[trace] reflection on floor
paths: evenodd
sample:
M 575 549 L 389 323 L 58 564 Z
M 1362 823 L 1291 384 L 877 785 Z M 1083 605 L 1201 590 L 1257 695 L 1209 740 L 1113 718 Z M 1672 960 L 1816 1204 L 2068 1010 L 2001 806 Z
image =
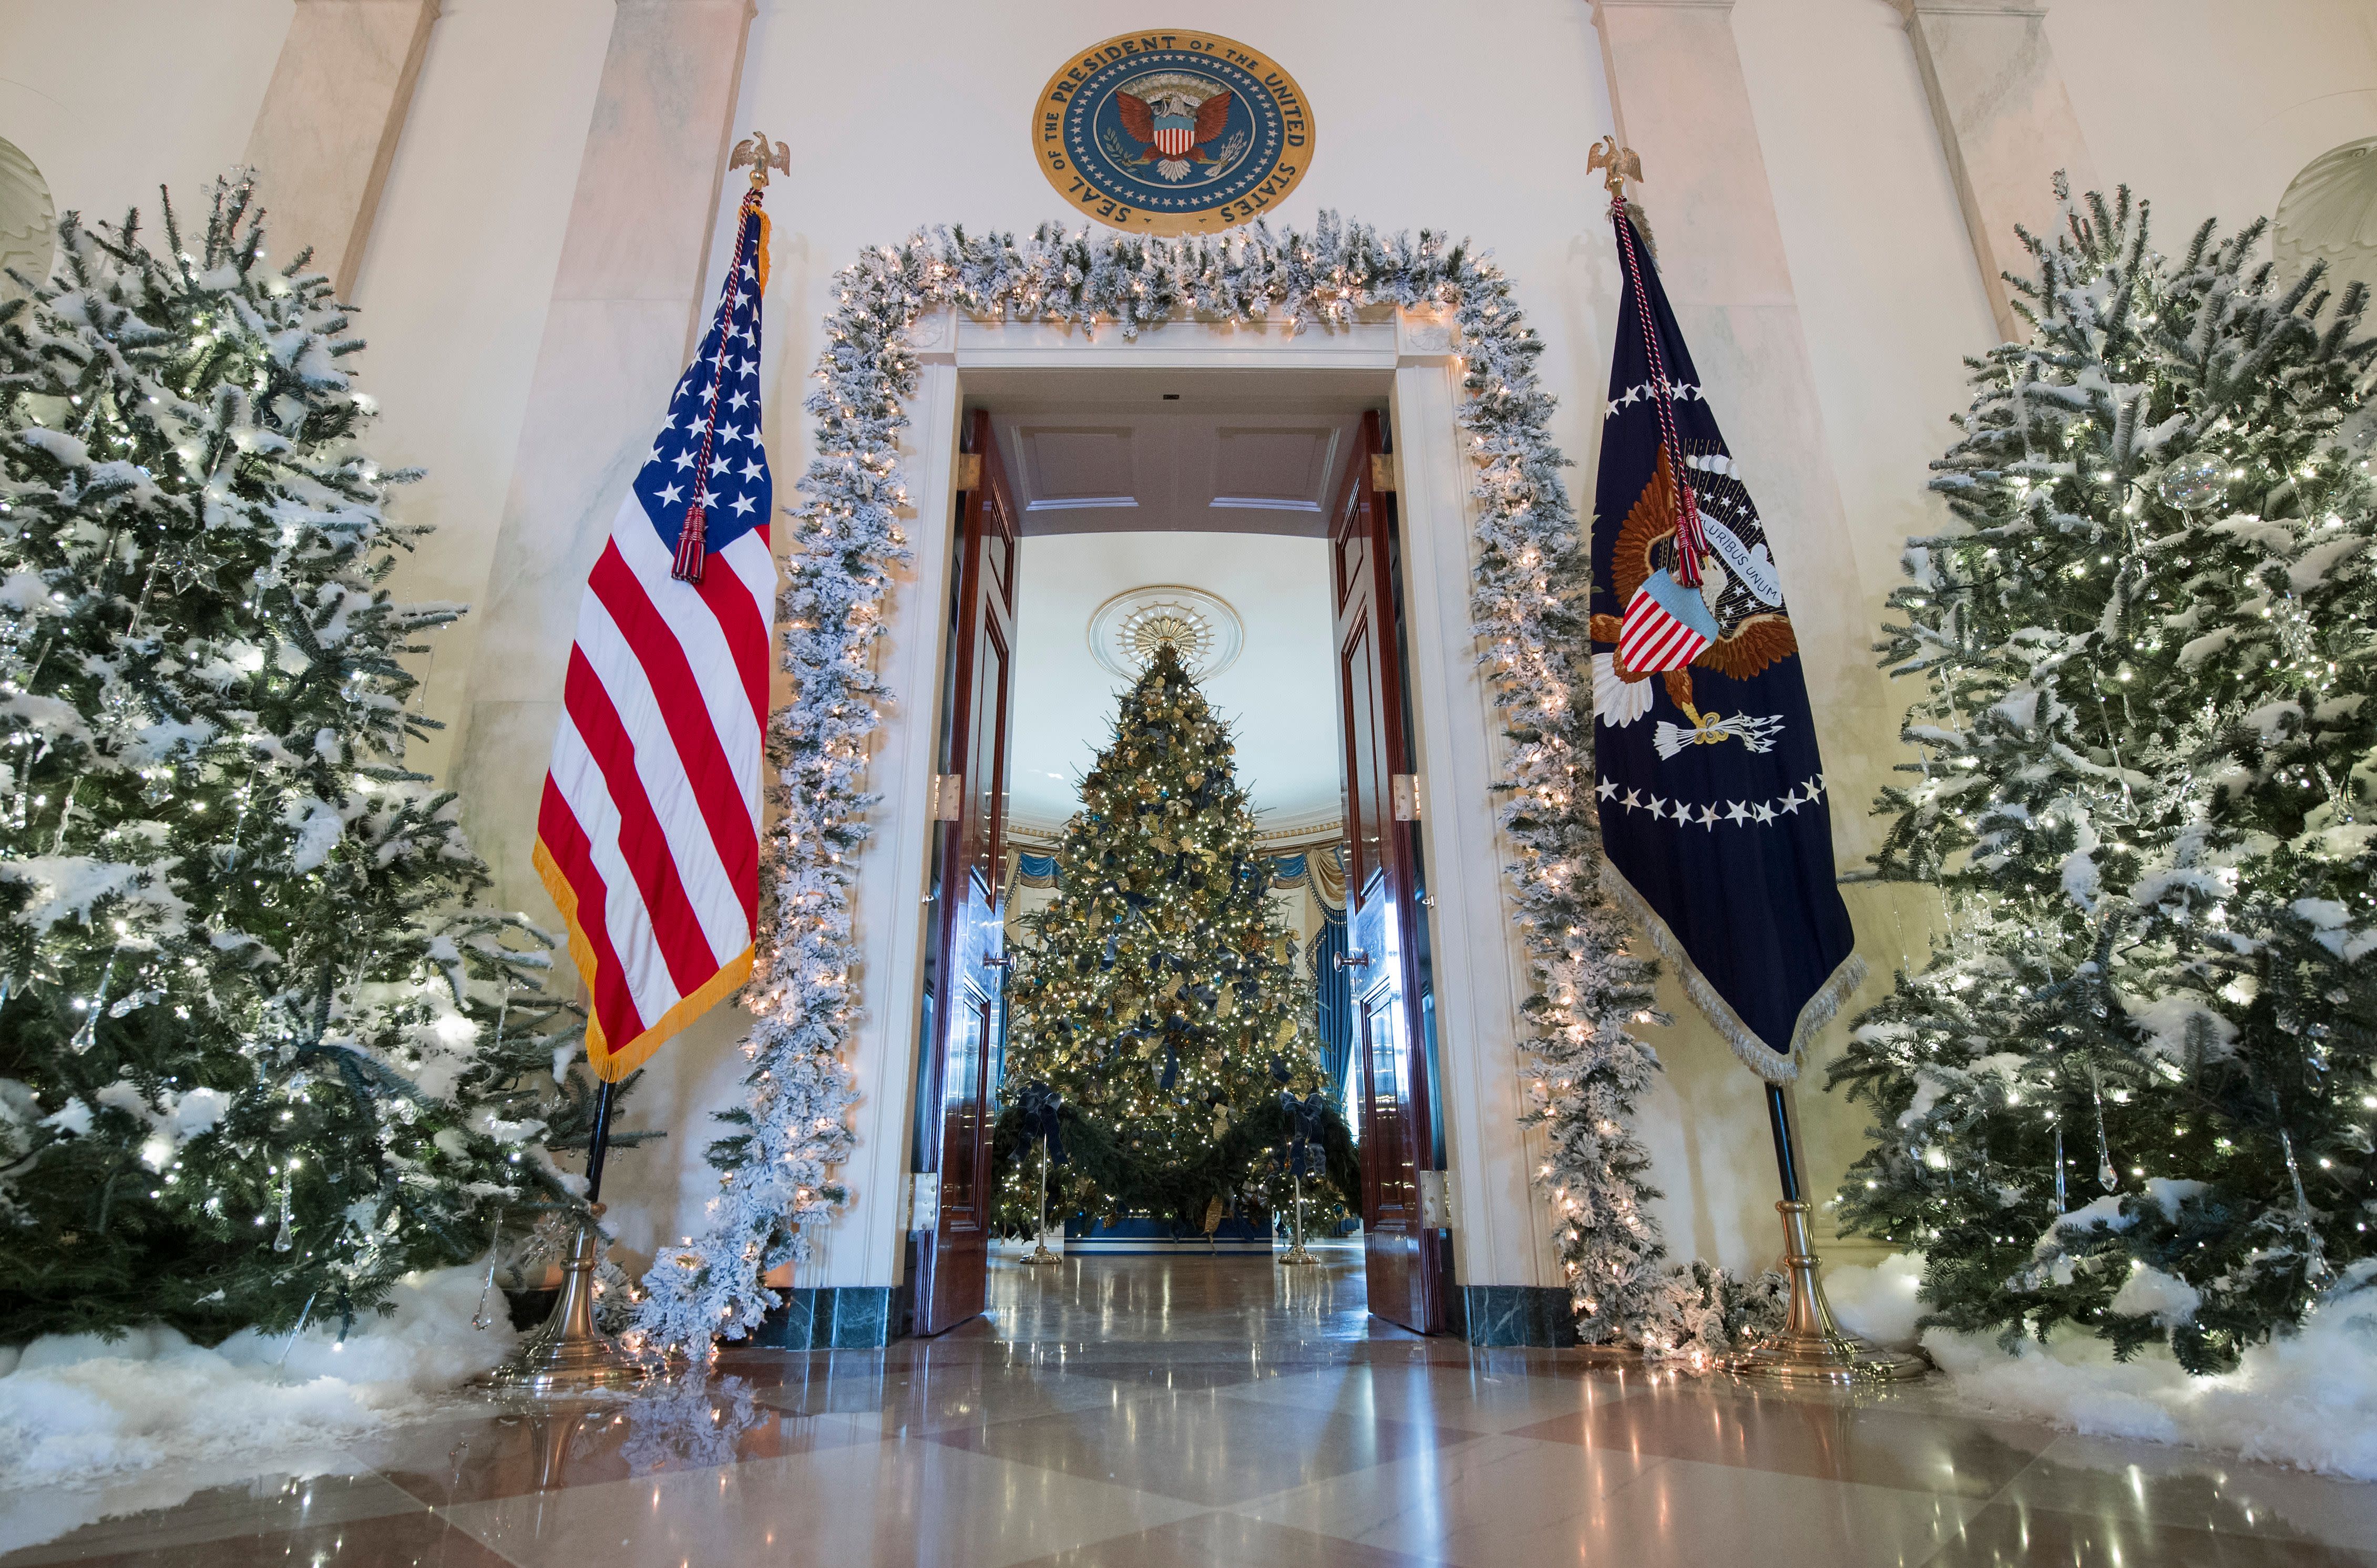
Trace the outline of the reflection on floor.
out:
M 1848 1400 L 1591 1365 L 1581 1352 L 1479 1350 L 1371 1323 L 1363 1314 L 1357 1253 L 1298 1276 L 1260 1258 L 1096 1257 L 1042 1271 L 997 1263 L 991 1317 L 938 1339 L 863 1353 L 729 1352 L 710 1379 L 608 1405 L 468 1404 L 317 1464 L 311 1480 L 272 1475 L 83 1527 L 0 1560 L 0 1567 L 66 1562 L 206 1568 L 286 1563 L 455 1568 L 902 1564 L 1172 1568 L 1180 1565 L 1627 1564 L 2244 1564 L 2377 1563 L 2377 1489 L 1957 1413 L 1936 1385 Z M 30 1506 L 65 1523 L 92 1516 L 87 1499 L 0 1495 L 17 1541 Z

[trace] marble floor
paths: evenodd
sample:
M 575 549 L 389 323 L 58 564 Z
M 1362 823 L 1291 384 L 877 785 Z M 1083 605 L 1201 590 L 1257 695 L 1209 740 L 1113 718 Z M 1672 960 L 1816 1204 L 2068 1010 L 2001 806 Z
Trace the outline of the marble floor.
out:
M 1078 1257 L 1046 1272 L 997 1265 L 990 1316 L 941 1338 L 868 1352 L 727 1352 L 708 1379 L 589 1405 L 468 1402 L 287 1474 L 189 1487 L 158 1477 L 152 1505 L 104 1519 L 69 1493 L 16 1502 L 13 1539 L 26 1540 L 24 1509 L 53 1508 L 55 1538 L 0 1556 L 0 1568 L 51 1562 L 337 1568 L 730 1568 L 742 1564 L 1032 1565 L 1035 1568 L 1298 1568 L 1517 1567 L 1548 1563 L 1824 1565 L 2377 1565 L 2377 1488 L 1958 1412 L 1936 1382 L 1851 1399 L 1595 1364 L 1584 1352 L 1477 1350 L 1377 1325 L 1364 1314 L 1358 1253 L 1296 1277 L 1260 1258 Z

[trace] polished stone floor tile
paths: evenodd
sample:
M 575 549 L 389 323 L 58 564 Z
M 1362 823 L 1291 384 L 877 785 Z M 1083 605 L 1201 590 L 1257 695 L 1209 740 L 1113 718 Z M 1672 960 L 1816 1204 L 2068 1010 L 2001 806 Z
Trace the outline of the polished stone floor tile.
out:
M 2195 1451 L 2141 1442 L 2064 1435 L 2006 1486 L 1997 1502 L 2117 1521 L 2323 1542 L 2334 1546 L 2377 1550 L 2377 1486 L 2228 1459 Z
M 1438 1560 L 1508 1563 L 1565 1560 L 1590 1538 L 1582 1524 L 1606 1492 L 1636 1480 L 1659 1461 L 1619 1452 L 1606 1452 L 1500 1435 L 1489 1435 L 1237 1504 L 1233 1510 L 1269 1522 Z M 1547 1555 L 1490 1558 L 1504 1542 L 1569 1543 Z
M 1152 1394 L 1112 1407 L 938 1434 L 936 1440 L 1027 1464 L 1214 1507 L 1471 1440 L 1473 1433 L 1295 1406 L 1252 1406 L 1215 1392 Z
M 2364 1552 L 2319 1542 L 2191 1527 L 2136 1519 L 2066 1513 L 2002 1501 L 1989 1504 L 1953 1533 L 1925 1568 L 2370 1568 L 2377 1563 L 2377 1550 Z
M 1210 1568 L 1211 1564 L 1235 1568 L 1430 1568 L 1440 1560 L 1395 1551 L 1252 1519 L 1239 1514 L 1217 1512 L 1195 1515 L 1165 1526 L 1091 1543 L 1034 1560 L 1021 1568 Z
M 453 1522 L 522 1568 L 628 1568 L 690 1562 L 720 1568 L 748 1563 L 778 1568 L 842 1568 L 854 1564 L 973 1564 L 995 1568 L 1199 1513 L 1188 1503 L 928 1441 L 887 1442 L 593 1487 L 461 1504 L 445 1512 Z
M 698 1376 L 570 1404 L 461 1396 L 353 1448 L 249 1467 L 225 1460 L 34 1491 L 0 1486 L 2 1568 L 68 1563 L 333 1568 L 1525 1568 L 1565 1562 L 1638 1568 L 1908 1568 L 2033 1563 L 2087 1568 L 2377 1566 L 2377 1488 L 2143 1443 L 2076 1437 L 1965 1409 L 1943 1381 L 1841 1394 L 1646 1369 L 1590 1352 L 1474 1348 L 1350 1323 L 1358 1269 L 1288 1278 L 1259 1259 L 1098 1258 L 1028 1281 L 994 1279 L 1010 1316 L 874 1351 L 727 1350 Z
M 432 1506 L 593 1485 L 689 1468 L 701 1468 L 878 1441 L 880 1434 L 868 1424 L 842 1418 L 794 1415 L 762 1403 L 768 1393 L 712 1383 L 711 1390 L 591 1405 L 575 1404 L 400 1428 L 357 1448 L 356 1453 L 402 1490 Z
M 1547 1375 L 1541 1370 L 1425 1364 L 1402 1366 L 1361 1364 L 1259 1380 L 1230 1388 L 1230 1395 L 1266 1406 L 1286 1405 L 1484 1433 L 1504 1431 L 1565 1417 L 1577 1417 L 1600 1406 L 1627 1398 L 1628 1391 L 1614 1379 L 1597 1374 Z
M 1468 1568 L 1566 1561 L 1609 1562 L 1633 1568 L 1705 1568 L 1710 1562 L 1755 1562 L 1762 1568 L 1849 1568 L 1920 1563 L 1973 1505 L 1962 1500 L 1716 1466 L 1623 1451 L 1583 1448 L 1505 1434 L 1438 1454 L 1346 1477 L 1239 1509 L 1257 1517 L 1432 1557 Z
M 243 1561 L 234 1543 L 254 1541 L 424 1511 L 423 1502 L 356 1461 L 349 1473 L 306 1477 L 264 1476 L 238 1485 L 205 1487 L 168 1505 L 143 1508 L 81 1526 L 42 1544 L 0 1554 L 0 1568 L 32 1568 L 35 1564 L 114 1561 L 117 1554 L 131 1553 L 125 1560 L 174 1560 L 174 1553 L 189 1552 L 194 1562 L 219 1542 L 234 1542 L 233 1555 L 214 1560 Z M 52 1488 L 43 1494 L 56 1499 L 62 1489 Z
M 70 1560 L 87 1568 L 280 1568 L 283 1565 L 338 1564 L 340 1568 L 514 1568 L 508 1559 L 428 1511 L 337 1523 L 317 1523 L 294 1529 L 256 1531 L 172 1544 L 147 1543 Z
M 917 1436 L 1115 1406 L 1141 1391 L 1106 1377 L 1086 1373 L 978 1364 L 887 1369 L 879 1381 L 845 1377 L 820 1383 L 785 1383 L 757 1394 L 759 1401 L 802 1416 L 837 1415 L 845 1422 L 865 1425 L 880 1434 Z
M 1707 1380 L 1652 1388 L 1633 1396 L 1511 1430 L 1529 1437 L 1836 1481 L 1985 1499 L 1993 1495 L 2054 1441 L 2051 1430 L 2028 1423 L 1934 1416 L 1842 1403 L 1748 1398 L 1714 1392 Z
M 1368 1316 L 1358 1246 L 1317 1249 L 1325 1262 L 1308 1269 L 1282 1269 L 1265 1255 L 1068 1255 L 1057 1266 L 1027 1268 L 1009 1256 L 994 1257 L 990 1273 L 990 1324 L 999 1339 L 1069 1342 L 1189 1340 L 1270 1344 L 1412 1336 Z

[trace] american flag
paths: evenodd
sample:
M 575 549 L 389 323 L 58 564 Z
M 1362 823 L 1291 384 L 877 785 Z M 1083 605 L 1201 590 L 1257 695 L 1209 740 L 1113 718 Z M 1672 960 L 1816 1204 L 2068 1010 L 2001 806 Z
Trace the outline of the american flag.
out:
M 568 925 L 571 954 L 589 988 L 588 1059 L 602 1078 L 615 1081 L 747 978 L 751 965 L 758 904 L 760 770 L 776 573 L 770 545 L 771 485 L 760 433 L 760 299 L 766 274 L 766 221 L 754 189 L 745 199 L 719 306 L 589 578 L 565 684 L 564 710 L 540 808 L 534 862 Z

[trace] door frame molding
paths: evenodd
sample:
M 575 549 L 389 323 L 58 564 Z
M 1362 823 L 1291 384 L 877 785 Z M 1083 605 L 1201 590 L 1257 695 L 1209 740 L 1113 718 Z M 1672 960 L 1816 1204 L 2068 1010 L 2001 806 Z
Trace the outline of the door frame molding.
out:
M 849 1057 L 862 1095 L 851 1117 L 857 1145 L 842 1173 L 854 1191 L 850 1212 L 815 1233 L 818 1284 L 898 1285 L 909 1218 L 912 1119 L 929 917 L 930 834 L 898 831 L 924 818 L 935 767 L 966 373 L 1134 369 L 1335 370 L 1374 374 L 1386 401 L 1398 470 L 1409 663 L 1434 955 L 1439 1089 L 1458 1280 L 1464 1286 L 1560 1287 L 1559 1263 L 1531 1174 L 1545 1159 L 1543 1133 L 1523 1124 L 1522 1000 L 1527 993 L 1527 960 L 1503 872 L 1517 852 L 1497 825 L 1491 784 L 1501 775 L 1502 717 L 1476 666 L 1468 626 L 1477 569 L 1467 435 L 1458 422 L 1462 368 L 1448 319 L 1432 312 L 1378 306 L 1338 327 L 1177 318 L 1130 339 L 1058 322 L 982 320 L 948 307 L 920 316 L 906 336 L 919 370 L 899 456 L 909 487 L 911 562 L 896 572 L 878 666 L 895 699 L 883 714 L 869 766 L 878 831 L 860 855 L 852 916 L 868 962 L 861 977 L 862 1017 Z

